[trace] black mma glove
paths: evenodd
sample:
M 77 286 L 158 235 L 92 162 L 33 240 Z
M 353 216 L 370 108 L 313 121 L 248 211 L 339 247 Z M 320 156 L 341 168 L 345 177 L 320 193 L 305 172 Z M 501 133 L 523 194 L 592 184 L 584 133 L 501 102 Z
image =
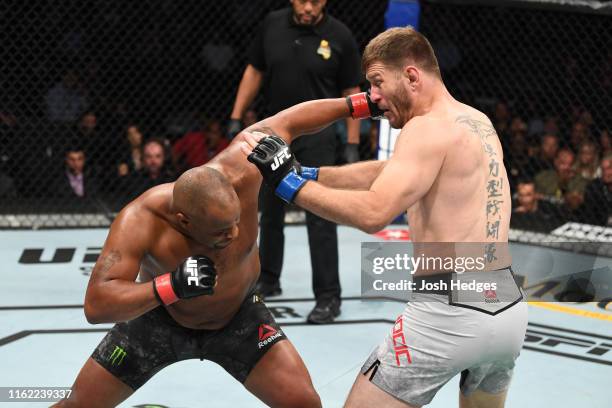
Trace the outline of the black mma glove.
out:
M 252 163 L 255 164 L 262 175 L 266 183 L 275 190 L 276 195 L 285 201 L 291 203 L 298 192 L 308 180 L 316 180 L 318 177 L 318 168 L 302 167 L 299 162 L 295 159 L 289 147 L 285 141 L 279 137 L 273 135 L 262 138 L 247 159 Z
M 154 281 L 154 291 L 156 296 L 162 304 L 169 305 L 181 299 L 186 299 L 204 295 L 213 295 L 217 274 L 213 261 L 208 257 L 201 255 L 197 255 L 188 258 L 172 272 L 156 277 Z

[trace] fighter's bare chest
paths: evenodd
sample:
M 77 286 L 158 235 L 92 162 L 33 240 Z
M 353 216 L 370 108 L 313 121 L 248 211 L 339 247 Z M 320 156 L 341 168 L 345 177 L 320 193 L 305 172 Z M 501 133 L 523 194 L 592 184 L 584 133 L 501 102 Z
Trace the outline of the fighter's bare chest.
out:
M 197 255 L 202 255 L 206 256 L 212 260 L 219 275 L 226 275 L 239 268 L 241 263 L 247 258 L 253 247 L 254 239 L 250 245 L 245 239 L 238 239 L 225 249 L 219 250 L 214 250 L 191 244 L 187 240 L 182 237 L 160 237 L 143 255 L 140 264 L 140 272 L 145 274 L 142 278 L 151 278 L 175 270 L 187 257 Z

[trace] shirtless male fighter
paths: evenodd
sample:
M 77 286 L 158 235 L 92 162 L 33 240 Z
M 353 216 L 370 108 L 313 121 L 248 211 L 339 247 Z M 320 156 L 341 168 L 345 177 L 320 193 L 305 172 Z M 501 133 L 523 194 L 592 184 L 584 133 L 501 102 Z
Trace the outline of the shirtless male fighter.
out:
M 117 323 L 103 339 L 80 371 L 69 399 L 60 401 L 60 407 L 109 407 L 118 405 L 162 368 L 180 360 L 196 358 L 215 361 L 266 404 L 273 407 L 320 407 L 321 403 L 302 360 L 259 297 L 254 292 L 260 268 L 256 242 L 258 227 L 257 200 L 262 178 L 256 168 L 245 160 L 241 148 L 245 134 L 240 134 L 229 147 L 205 165 L 185 172 L 177 181 L 152 188 L 127 205 L 114 221 L 90 279 L 85 299 L 85 315 L 90 323 Z M 284 134 L 312 133 L 333 120 L 331 114 L 321 116 L 318 110 L 307 105 L 279 113 L 272 119 L 254 125 L 248 129 L 267 131 L 269 125 Z M 194 395 L 202 395 L 207 386 L 205 380 L 194 387 Z
M 510 192 L 499 138 L 486 115 L 454 99 L 444 85 L 433 49 L 425 37 L 411 28 L 394 28 L 381 33 L 368 44 L 363 55 L 363 68 L 371 87 L 370 92 L 344 98 L 307 102 L 308 106 L 335 120 L 351 115 L 356 118 L 378 115 L 382 109 L 393 128 L 401 128 L 393 156 L 386 162 L 367 162 L 335 168 L 308 169 L 306 173 L 294 159 L 286 142 L 293 135 L 271 125 L 271 132 L 244 134 L 248 145 L 241 146 L 250 161 L 257 165 L 265 180 L 281 198 L 337 223 L 353 226 L 367 232 L 379 231 L 399 214 L 406 211 L 410 223 L 411 237 L 416 246 L 426 243 L 482 243 L 486 246 L 507 243 L 511 205 Z M 459 405 L 463 407 L 494 408 L 503 407 L 514 365 L 523 343 L 527 322 L 527 309 L 507 263 L 481 273 L 499 273 L 512 286 L 506 289 L 517 297 L 505 307 L 494 312 L 450 305 L 449 292 L 419 293 L 415 302 L 409 302 L 388 336 L 366 361 L 347 399 L 346 407 L 372 408 L 419 407 L 428 404 L 443 385 L 461 372 Z M 436 277 L 425 274 L 420 279 Z

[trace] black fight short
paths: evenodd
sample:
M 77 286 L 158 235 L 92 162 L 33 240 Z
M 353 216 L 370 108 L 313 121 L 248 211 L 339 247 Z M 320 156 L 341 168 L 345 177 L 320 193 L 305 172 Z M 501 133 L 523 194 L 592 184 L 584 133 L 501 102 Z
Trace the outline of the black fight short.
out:
M 245 381 L 251 370 L 272 345 L 286 338 L 269 310 L 258 296 L 251 294 L 243 302 L 239 310 L 227 326 L 218 330 L 197 330 L 186 328 L 178 324 L 168 313 L 164 307 L 159 307 L 131 321 L 116 324 L 106 335 L 92 354 L 92 358 L 112 374 L 134 390 L 139 388 L 161 369 L 178 361 L 197 358 L 209 360 L 218 364 L 241 383 Z

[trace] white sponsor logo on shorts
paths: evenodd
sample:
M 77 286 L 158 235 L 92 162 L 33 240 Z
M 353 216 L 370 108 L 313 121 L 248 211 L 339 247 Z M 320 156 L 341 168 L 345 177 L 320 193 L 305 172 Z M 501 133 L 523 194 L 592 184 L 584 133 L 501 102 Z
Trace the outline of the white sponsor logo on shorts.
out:
M 282 334 L 281 332 L 277 332 L 277 333 L 273 335 L 258 343 L 258 348 L 260 349 L 272 342 L 278 338 L 282 336 Z

